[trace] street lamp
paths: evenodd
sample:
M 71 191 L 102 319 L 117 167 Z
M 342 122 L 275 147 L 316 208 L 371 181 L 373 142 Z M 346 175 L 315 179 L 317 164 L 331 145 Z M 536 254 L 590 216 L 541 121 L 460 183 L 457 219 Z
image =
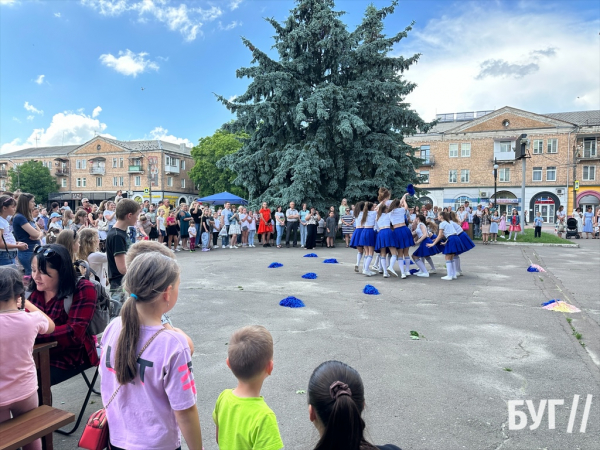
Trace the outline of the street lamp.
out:
M 18 184 L 17 189 L 20 189 L 20 172 L 18 164 L 17 164 L 10 159 L 7 160 L 11 163 L 12 163 L 15 168 L 16 174 L 17 172 L 18 180 Z
M 494 159 L 493 173 L 494 177 L 494 210 L 497 210 L 497 196 L 496 198 L 497 190 L 497 178 L 499 165 L 497 163 L 496 159 Z

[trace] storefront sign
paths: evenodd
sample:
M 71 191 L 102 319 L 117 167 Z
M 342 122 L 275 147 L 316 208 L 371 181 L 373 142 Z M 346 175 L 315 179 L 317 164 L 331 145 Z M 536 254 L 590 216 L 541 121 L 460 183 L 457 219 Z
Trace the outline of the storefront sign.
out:
M 504 199 L 500 198 L 496 200 L 496 203 L 501 204 L 519 204 L 518 199 Z

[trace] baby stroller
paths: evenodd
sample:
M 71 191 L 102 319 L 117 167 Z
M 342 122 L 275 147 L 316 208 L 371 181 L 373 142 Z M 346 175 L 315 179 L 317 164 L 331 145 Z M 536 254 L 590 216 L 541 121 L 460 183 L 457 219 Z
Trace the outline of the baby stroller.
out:
M 578 233 L 577 220 L 574 218 L 569 218 L 568 220 L 567 218 L 566 235 L 566 239 L 570 239 L 570 237 L 576 237 L 576 239 L 579 239 L 580 237 Z

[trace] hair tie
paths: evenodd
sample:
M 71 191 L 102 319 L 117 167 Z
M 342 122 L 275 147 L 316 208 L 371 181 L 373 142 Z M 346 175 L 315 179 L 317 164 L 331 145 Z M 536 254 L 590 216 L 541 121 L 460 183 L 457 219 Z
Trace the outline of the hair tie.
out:
M 131 292 L 130 297 L 131 297 L 135 299 L 136 300 L 138 300 L 138 296 L 132 293 Z
M 337 400 L 338 397 L 344 395 L 352 396 L 352 393 L 348 385 L 340 381 L 336 381 L 330 385 L 330 394 L 332 399 Z

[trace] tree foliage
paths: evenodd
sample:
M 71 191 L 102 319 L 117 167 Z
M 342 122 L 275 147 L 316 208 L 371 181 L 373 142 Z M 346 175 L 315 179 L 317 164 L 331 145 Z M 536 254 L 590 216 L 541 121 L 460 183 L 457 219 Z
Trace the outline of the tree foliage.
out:
M 229 155 L 234 155 L 242 146 L 243 140 L 247 139 L 248 135 L 242 132 L 234 134 L 223 129 L 219 129 L 212 136 L 204 137 L 199 140 L 199 144 L 192 149 L 191 154 L 196 163 L 189 173 L 190 177 L 199 188 L 199 195 L 202 197 L 225 191 L 246 199 L 248 194 L 247 190 L 239 186 L 234 185 L 233 182 L 236 177 L 235 173 L 231 170 L 227 168 L 216 168 L 217 161 Z
M 246 39 L 241 40 L 252 53 L 252 66 L 238 69 L 236 77 L 252 79 L 247 91 L 232 102 L 221 96 L 216 96 L 238 119 L 224 127 L 234 132 L 244 131 L 251 136 L 238 151 L 223 158 L 217 165 L 236 172 L 235 184 L 244 186 L 252 196 L 271 203 L 284 204 L 290 201 L 305 201 L 320 207 L 338 202 L 344 197 L 353 202 L 374 196 L 379 185 L 391 188 L 394 196 L 401 196 L 409 183 L 417 185 L 420 180 L 414 168 L 420 166 L 412 148 L 404 142 L 404 137 L 430 128 L 403 99 L 417 86 L 405 80 L 402 74 L 419 59 L 419 53 L 409 58 L 388 56 L 395 45 L 406 37 L 411 27 L 388 37 L 383 33 L 385 17 L 393 13 L 397 2 L 381 9 L 367 7 L 362 23 L 350 33 L 340 18 L 344 13 L 334 11 L 334 0 L 296 0 L 296 5 L 285 22 L 280 24 L 274 18 L 266 19 L 275 29 L 275 46 L 280 60 L 272 59 Z
M 35 196 L 36 202 L 45 203 L 48 201 L 48 194 L 59 191 L 59 186 L 56 180 L 51 174 L 50 169 L 43 165 L 41 161 L 31 160 L 23 163 L 17 167 L 11 167 L 8 173 L 10 181 L 11 190 L 19 189 L 23 192 L 30 193 Z

